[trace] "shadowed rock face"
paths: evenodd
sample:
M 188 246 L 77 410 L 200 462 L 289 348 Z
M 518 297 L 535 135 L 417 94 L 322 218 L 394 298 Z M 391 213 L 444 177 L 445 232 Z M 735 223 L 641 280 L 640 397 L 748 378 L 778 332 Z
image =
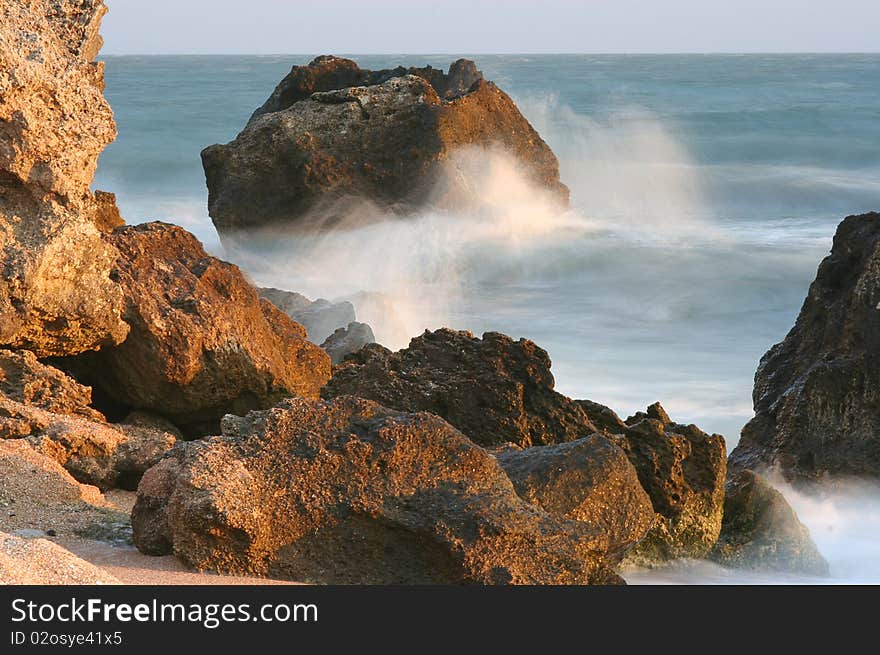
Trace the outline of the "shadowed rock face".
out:
M 367 398 L 402 411 L 428 411 L 444 418 L 478 444 L 490 447 L 510 443 L 523 447 L 572 441 L 598 432 L 583 406 L 554 391 L 554 380 L 550 370 L 551 363 L 546 351 L 527 339 L 517 341 L 498 333 L 487 333 L 479 340 L 468 332 L 441 329 L 413 339 L 408 348 L 394 353 L 377 344 L 371 344 L 346 358 L 334 371 L 333 377 L 321 393 L 325 399 L 349 394 Z
M 615 560 L 621 559 L 628 549 L 641 540 L 655 523 L 656 517 L 650 499 L 642 487 L 635 469 L 621 448 L 608 438 L 596 434 L 576 441 L 557 445 L 507 450 L 497 454 L 499 463 L 513 483 L 518 495 L 526 501 L 543 509 L 552 515 L 584 522 L 600 530 L 609 540 L 609 549 Z
M 283 397 L 294 395 L 315 397 L 330 375 L 330 359 L 322 349 L 306 341 L 304 329 L 267 301 L 262 300 L 237 267 L 208 256 L 194 236 L 179 227 L 158 223 L 119 228 L 110 237 L 120 253 L 112 277 L 124 292 L 126 300 L 125 318 L 132 328 L 128 338 L 118 346 L 64 361 L 64 366 L 123 406 L 156 411 L 187 431 L 198 433 L 215 431 L 220 417 L 229 412 L 238 413 L 269 406 Z
M 722 435 L 708 435 L 694 425 L 683 425 L 672 422 L 658 402 L 647 410 L 628 419 L 626 432 L 616 439 L 636 469 L 639 478 L 660 518 L 657 524 L 630 554 L 631 561 L 637 564 L 661 562 L 683 557 L 699 559 L 706 556 L 717 541 L 722 522 L 726 468 L 726 449 Z
M 460 177 L 449 157 L 455 150 L 468 146 L 501 147 L 520 162 L 528 178 L 557 195 L 566 204 L 569 190 L 559 182 L 557 159 L 506 94 L 484 79 L 471 61 L 454 62 L 448 74 L 432 68 L 363 71 L 351 60 L 321 56 L 308 66 L 295 67 L 232 143 L 208 147 L 202 154 L 209 193 L 209 212 L 222 238 L 233 239 L 237 231 L 263 227 L 316 227 L 306 215 L 313 211 L 324 219 L 339 219 L 358 198 L 404 214 L 427 204 L 439 177 L 451 181 Z
M 779 571 L 824 576 L 829 574 L 828 564 L 819 552 L 808 531 L 783 496 L 765 480 L 751 471 L 742 471 L 727 481 L 722 528 L 718 542 L 708 557 L 724 566 L 757 570 Z
M 822 262 L 796 322 L 789 334 L 763 357 L 756 374 L 753 398 L 756 416 L 744 428 L 738 445 L 731 454 L 730 465 L 738 470 L 777 466 L 788 479 L 811 479 L 827 474 L 880 475 L 880 213 L 847 217 L 838 228 L 830 255 Z
M 173 553 L 198 569 L 259 574 L 323 583 L 396 583 L 577 584 L 621 582 L 603 562 L 609 543 L 598 531 L 582 523 L 555 518 L 520 499 L 495 459 L 437 416 L 396 412 L 362 399 L 347 397 L 328 402 L 291 398 L 271 410 L 223 419 L 223 436 L 182 444 L 143 478 L 132 517 L 135 543 L 144 553 Z

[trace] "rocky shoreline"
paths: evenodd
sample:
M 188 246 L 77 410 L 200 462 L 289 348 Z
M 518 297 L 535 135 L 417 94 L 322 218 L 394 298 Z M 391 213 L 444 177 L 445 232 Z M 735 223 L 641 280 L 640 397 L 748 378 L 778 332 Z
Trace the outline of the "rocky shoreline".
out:
M 621 584 L 621 568 L 705 559 L 729 567 L 827 576 L 828 566 L 790 506 L 761 474 L 776 466 L 791 480 L 843 473 L 877 475 L 880 413 L 874 391 L 880 299 L 880 214 L 853 216 L 843 222 L 793 331 L 761 361 L 755 382 L 755 416 L 729 460 L 724 437 L 673 421 L 659 402 L 624 420 L 611 408 L 556 392 L 549 354 L 530 340 L 442 328 L 415 337 L 397 353 L 380 345 L 351 303 L 309 299 L 290 290 L 257 289 L 239 268 L 209 255 L 186 229 L 163 223 L 125 226 L 111 194 L 89 190 L 99 154 L 117 133 L 104 91 L 98 27 L 106 9 L 101 0 L 5 2 L 0 15 L 0 258 L 0 583 L 115 583 L 132 579 L 94 566 L 61 547 L 89 554 L 89 543 L 117 544 L 121 561 L 134 544 L 143 555 L 176 559 L 192 571 L 323 584 Z M 234 142 L 203 152 L 212 219 L 225 241 L 283 224 L 307 231 L 356 198 L 365 198 L 404 219 L 411 207 L 455 201 L 462 176 L 454 154 L 466 147 L 503 147 L 522 163 L 532 179 L 565 206 L 568 196 L 554 155 L 504 92 L 463 59 L 444 72 L 430 67 L 366 71 L 350 60 L 326 56 L 292 69 Z M 448 194 L 433 196 L 439 178 Z

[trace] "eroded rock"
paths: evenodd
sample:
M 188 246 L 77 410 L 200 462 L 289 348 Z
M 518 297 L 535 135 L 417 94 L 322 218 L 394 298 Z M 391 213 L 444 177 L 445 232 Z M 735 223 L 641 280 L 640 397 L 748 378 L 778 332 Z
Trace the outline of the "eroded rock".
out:
M 756 373 L 753 397 L 756 416 L 743 428 L 742 436 L 730 459 L 732 468 L 745 471 L 777 466 L 788 479 L 815 479 L 825 474 L 880 476 L 880 213 L 847 217 L 838 228 L 830 255 L 822 262 L 794 327 L 784 339 L 764 355 Z
M 499 463 L 513 483 L 518 495 L 526 501 L 543 509 L 552 515 L 584 522 L 599 529 L 609 540 L 609 549 L 616 559 L 622 558 L 626 551 L 641 540 L 654 525 L 656 518 L 651 501 L 642 487 L 635 469 L 621 448 L 607 437 L 597 434 L 568 443 L 528 448 L 523 450 L 511 449 L 497 453 Z
M 339 364 L 348 355 L 357 352 L 366 345 L 377 342 L 372 330 L 366 323 L 350 322 L 346 328 L 338 328 L 320 345 L 330 356 L 333 364 Z
M 658 402 L 646 411 L 629 418 L 626 432 L 616 439 L 632 462 L 660 520 L 641 543 L 633 549 L 628 557 L 631 562 L 638 564 L 652 564 L 679 558 L 704 558 L 717 542 L 722 522 L 726 468 L 726 448 L 723 436 L 707 434 L 694 425 L 683 425 L 672 422 Z
M 135 543 L 144 552 L 154 554 L 174 553 L 195 568 L 234 573 L 258 574 L 321 583 L 608 583 L 620 581 L 604 563 L 609 542 L 600 532 L 582 523 L 554 518 L 520 499 L 495 459 L 441 419 L 425 413 L 408 414 L 386 409 L 370 401 L 348 397 L 327 402 L 292 398 L 269 410 L 223 420 L 223 436 L 182 444 L 143 477 L 132 517 Z
M 361 70 L 353 61 L 326 56 L 294 68 L 233 142 L 204 149 L 202 156 L 209 192 L 209 212 L 224 242 L 248 237 L 240 231 L 273 226 L 315 227 L 308 221 L 310 212 L 322 213 L 321 221 L 345 214 L 353 202 L 366 200 L 397 212 L 407 212 L 427 204 L 439 178 L 452 182 L 460 177 L 450 157 L 455 151 L 470 146 L 501 147 L 521 164 L 526 176 L 567 204 L 569 190 L 560 182 L 556 157 L 504 92 L 483 78 L 472 62 L 461 60 L 453 64 L 448 75 L 435 69 Z
M 773 488 L 765 479 L 751 471 L 742 471 L 727 481 L 722 528 L 718 541 L 708 558 L 728 567 L 775 571 L 825 576 L 829 574 L 828 564 L 819 552 L 806 527 L 799 520 L 796 514 L 780 492 Z
M 368 345 L 348 358 L 335 368 L 333 377 L 322 391 L 323 397 L 330 398 L 342 395 L 357 395 L 403 411 L 427 411 L 442 417 L 480 445 L 494 447 L 508 442 L 524 447 L 573 441 L 599 431 L 593 424 L 583 406 L 554 391 L 554 380 L 550 370 L 551 362 L 547 353 L 531 341 L 523 339 L 516 341 L 502 334 L 488 332 L 480 340 L 468 332 L 441 329 L 412 339 L 409 347 L 394 353 L 377 344 Z

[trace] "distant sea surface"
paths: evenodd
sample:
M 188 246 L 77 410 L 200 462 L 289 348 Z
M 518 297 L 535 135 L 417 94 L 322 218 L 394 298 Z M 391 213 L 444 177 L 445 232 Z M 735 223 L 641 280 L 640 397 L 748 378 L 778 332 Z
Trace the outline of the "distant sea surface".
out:
M 674 419 L 726 435 L 731 448 L 751 413 L 751 384 L 760 356 L 789 331 L 838 223 L 845 215 L 880 209 L 880 55 L 695 56 L 482 56 L 473 57 L 486 76 L 507 91 L 558 155 L 563 179 L 572 189 L 572 211 L 552 216 L 502 163 L 487 171 L 485 205 L 470 216 L 428 215 L 415 218 L 409 227 L 367 231 L 354 240 L 341 237 L 295 250 L 284 261 L 240 262 L 258 281 L 332 299 L 361 290 L 385 293 L 397 318 L 395 325 L 378 325 L 379 340 L 397 348 L 423 329 L 447 325 L 476 332 L 495 330 L 532 339 L 549 351 L 559 391 L 610 405 L 624 416 L 660 399 Z M 292 65 L 308 63 L 310 56 L 131 56 L 106 58 L 107 94 L 119 124 L 119 137 L 102 156 L 95 187 L 114 191 L 129 223 L 158 219 L 177 223 L 196 233 L 213 253 L 224 254 L 206 211 L 206 190 L 198 152 L 209 144 L 231 141 Z M 352 56 L 365 68 L 391 67 L 399 64 L 447 67 L 455 56 Z

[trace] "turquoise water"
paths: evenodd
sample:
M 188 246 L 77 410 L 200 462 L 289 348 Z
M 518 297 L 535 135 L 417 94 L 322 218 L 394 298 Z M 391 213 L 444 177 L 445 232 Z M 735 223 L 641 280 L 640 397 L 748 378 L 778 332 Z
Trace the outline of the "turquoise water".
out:
M 725 434 L 731 446 L 750 414 L 752 377 L 760 356 L 790 328 L 837 224 L 845 215 L 880 209 L 880 56 L 479 56 L 474 59 L 487 76 L 509 92 L 560 158 L 562 178 L 572 188 L 573 210 L 562 216 L 552 214 L 502 161 L 486 165 L 483 205 L 471 215 L 423 215 L 406 226 L 365 229 L 354 237 L 332 236 L 316 242 L 291 244 L 289 252 L 238 261 L 257 281 L 330 298 L 365 291 L 383 293 L 383 308 L 360 307 L 361 318 L 372 318 L 381 341 L 396 347 L 421 330 L 445 325 L 477 331 L 491 329 L 531 338 L 550 351 L 559 390 L 608 404 L 625 415 L 659 399 L 675 419 Z M 178 223 L 196 233 L 213 253 L 224 254 L 206 212 L 206 193 L 198 153 L 205 145 L 231 140 L 292 64 L 306 63 L 311 57 L 168 57 L 106 57 L 107 95 L 116 113 L 120 135 L 101 158 L 95 187 L 115 191 L 128 222 L 160 219 Z M 355 57 L 367 68 L 406 64 L 448 66 L 452 56 Z

